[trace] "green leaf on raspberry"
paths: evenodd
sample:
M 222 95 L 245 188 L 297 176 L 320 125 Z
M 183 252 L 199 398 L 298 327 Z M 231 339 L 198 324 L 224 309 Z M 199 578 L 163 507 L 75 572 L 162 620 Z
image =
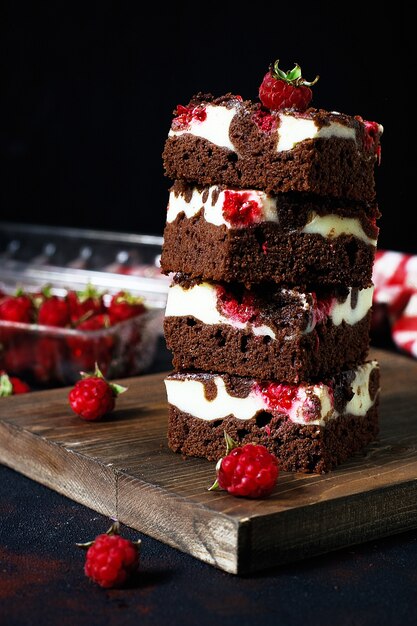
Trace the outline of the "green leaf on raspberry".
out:
M 217 477 L 215 481 L 213 484 L 208 490 L 211 491 L 215 491 L 220 489 L 220 485 L 219 484 L 218 479 Z M 223 457 L 219 459 L 216 464 L 216 474 L 218 477 L 218 472 L 219 472 Z M 226 432 L 225 435 L 226 437 Z
M 4 373 L 0 375 L 0 397 L 7 397 L 13 395 L 13 386 L 8 375 Z
M 295 67 L 286 74 L 286 80 L 290 82 L 295 80 L 301 77 L 301 70 L 300 66 L 296 63 Z
M 120 524 L 118 520 L 114 520 L 112 524 L 109 528 L 105 533 L 105 534 L 110 536 L 115 535 L 120 535 Z M 90 541 L 81 543 L 77 542 L 74 544 L 78 547 L 86 550 L 94 544 L 95 539 Z M 140 539 L 134 541 L 130 542 L 135 545 L 140 546 L 142 542 Z
M 295 86 L 307 86 L 309 87 L 315 84 L 319 79 L 318 74 L 313 81 L 306 81 L 302 76 L 301 67 L 296 63 L 293 69 L 287 72 L 285 72 L 279 68 L 279 59 L 277 59 L 272 66 L 271 63 L 270 69 L 272 76 L 278 79 L 282 80 Z
M 127 391 L 127 387 L 114 383 L 112 383 L 108 382 L 108 383 L 112 390 L 115 396 L 118 396 L 123 393 Z
M 84 379 L 92 378 L 92 377 L 104 379 L 108 385 L 111 389 L 113 393 L 116 397 L 125 392 L 128 388 L 116 383 L 111 382 L 107 381 L 105 377 L 101 371 L 97 362 L 95 364 L 95 369 L 93 373 L 85 372 L 80 372 L 81 378 Z
M 239 443 L 232 439 L 228 433 L 224 430 L 224 436 L 226 444 L 226 452 L 225 457 L 235 448 L 239 447 Z M 212 486 L 207 490 L 214 491 L 220 489 L 217 477 Z M 216 472 L 218 475 L 223 458 L 223 457 L 218 460 L 216 467 Z
M 239 447 L 239 443 L 234 440 L 230 437 L 226 431 L 224 431 L 224 436 L 226 444 L 226 455 L 230 453 L 233 449 Z

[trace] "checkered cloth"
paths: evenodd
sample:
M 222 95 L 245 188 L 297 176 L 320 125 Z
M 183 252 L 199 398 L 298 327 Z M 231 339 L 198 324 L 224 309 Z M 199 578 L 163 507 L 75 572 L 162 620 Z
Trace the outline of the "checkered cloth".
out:
M 373 299 L 374 309 L 384 305 L 393 341 L 399 349 L 417 358 L 417 255 L 413 255 L 395 251 L 377 250 L 373 271 L 373 280 L 375 287 Z

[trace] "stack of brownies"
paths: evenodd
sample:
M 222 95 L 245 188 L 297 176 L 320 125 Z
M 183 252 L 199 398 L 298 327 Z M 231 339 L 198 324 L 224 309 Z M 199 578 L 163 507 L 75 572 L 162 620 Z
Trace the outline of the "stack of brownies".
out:
M 161 263 L 163 273 L 173 275 L 167 302 L 164 330 L 167 345 L 173 355 L 174 372 L 165 378 L 169 411 L 168 442 L 172 450 L 217 461 L 225 453 L 224 430 L 238 443 L 261 443 L 277 456 L 283 470 L 322 473 L 330 470 L 374 439 L 378 431 L 379 363 L 368 360 L 372 296 L 372 271 L 378 232 L 374 177 L 382 126 L 359 118 L 310 108 L 303 112 L 290 109 L 270 111 L 259 103 L 229 94 L 220 98 L 198 93 L 187 106 L 178 106 L 163 152 L 165 174 L 174 181 L 170 194 Z

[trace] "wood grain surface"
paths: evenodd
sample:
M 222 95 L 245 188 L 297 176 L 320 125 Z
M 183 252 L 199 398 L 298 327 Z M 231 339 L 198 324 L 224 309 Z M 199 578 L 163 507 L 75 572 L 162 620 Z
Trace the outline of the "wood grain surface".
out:
M 245 574 L 417 527 L 417 363 L 409 358 L 374 349 L 371 354 L 381 363 L 382 392 L 381 403 L 381 432 L 376 442 L 331 473 L 322 476 L 281 473 L 272 497 L 264 500 L 239 499 L 222 492 L 208 492 L 215 474 L 215 464 L 202 459 L 185 459 L 169 450 L 166 439 L 167 410 L 162 373 L 120 381 L 129 387 L 128 392 L 119 397 L 116 411 L 101 422 L 91 423 L 83 421 L 72 413 L 67 401 L 68 388 L 44 391 L 0 399 L 0 462 L 88 507 L 228 572 Z

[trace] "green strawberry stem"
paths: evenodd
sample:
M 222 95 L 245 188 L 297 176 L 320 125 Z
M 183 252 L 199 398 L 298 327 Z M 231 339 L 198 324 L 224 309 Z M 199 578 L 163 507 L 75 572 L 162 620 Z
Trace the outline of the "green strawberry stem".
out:
M 144 298 L 140 296 L 136 295 L 133 294 L 127 291 L 123 291 L 115 296 L 115 303 L 117 304 L 126 303 L 130 305 L 136 305 L 141 304 L 144 302 Z
M 0 377 L 0 397 L 5 397 L 13 395 L 13 386 L 8 375 L 3 373 Z
M 89 299 L 97 299 L 99 298 L 104 294 L 95 288 L 91 282 L 88 282 L 84 290 L 78 291 L 77 294 L 78 299 L 80 303 L 83 303 Z
M 295 64 L 295 66 L 291 71 L 285 72 L 279 68 L 279 60 L 277 59 L 273 65 L 271 63 L 270 70 L 272 75 L 277 79 L 282 80 L 295 86 L 307 86 L 309 87 L 313 85 L 319 80 L 318 74 L 315 79 L 311 82 L 307 81 L 302 77 L 302 73 L 299 64 Z

